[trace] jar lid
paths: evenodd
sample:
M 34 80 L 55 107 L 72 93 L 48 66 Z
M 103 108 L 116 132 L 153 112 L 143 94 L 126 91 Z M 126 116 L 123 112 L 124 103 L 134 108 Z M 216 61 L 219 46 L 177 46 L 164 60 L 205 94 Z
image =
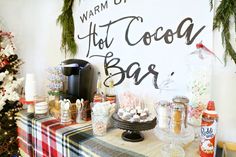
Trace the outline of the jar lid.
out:
M 184 106 L 180 104 L 172 104 L 172 109 L 174 110 L 183 111 L 184 110 Z
M 162 100 L 157 103 L 159 107 L 160 106 L 166 107 L 170 106 L 170 102 L 169 102 L 165 100 Z
M 183 104 L 189 103 L 189 99 L 187 97 L 183 96 L 177 96 L 175 97 L 171 100 L 175 103 L 185 103 Z

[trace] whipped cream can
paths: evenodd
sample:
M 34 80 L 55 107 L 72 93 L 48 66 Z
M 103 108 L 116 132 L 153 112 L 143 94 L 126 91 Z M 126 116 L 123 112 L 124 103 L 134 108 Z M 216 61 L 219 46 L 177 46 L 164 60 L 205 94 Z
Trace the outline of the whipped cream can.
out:
M 214 101 L 209 101 L 207 107 L 207 109 L 203 112 L 202 117 L 201 127 L 200 142 L 199 151 L 200 149 L 200 156 L 203 157 L 215 157 L 216 153 L 216 136 L 218 119 L 218 115 L 216 111 L 215 110 L 215 106 Z

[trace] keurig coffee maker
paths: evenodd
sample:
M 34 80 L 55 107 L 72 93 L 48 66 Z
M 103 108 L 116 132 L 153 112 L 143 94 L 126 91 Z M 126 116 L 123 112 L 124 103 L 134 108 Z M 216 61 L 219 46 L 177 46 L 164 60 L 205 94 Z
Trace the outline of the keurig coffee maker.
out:
M 65 98 L 68 99 L 73 103 L 77 100 L 75 99 L 79 99 L 83 98 L 84 100 L 88 100 L 90 103 L 92 96 L 92 84 L 93 78 L 92 80 L 93 74 L 92 67 L 90 63 L 84 60 L 76 59 L 69 59 L 62 62 L 62 72 L 66 77 L 67 75 L 66 89 L 67 89 L 65 94 L 61 95 L 61 96 L 64 100 Z

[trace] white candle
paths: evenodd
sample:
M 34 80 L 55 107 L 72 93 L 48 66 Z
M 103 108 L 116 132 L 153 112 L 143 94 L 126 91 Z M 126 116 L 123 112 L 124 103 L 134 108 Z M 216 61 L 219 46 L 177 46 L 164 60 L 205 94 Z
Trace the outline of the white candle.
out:
M 48 112 L 48 106 L 47 102 L 38 102 L 40 103 L 36 103 L 35 106 L 35 114 L 44 114 Z

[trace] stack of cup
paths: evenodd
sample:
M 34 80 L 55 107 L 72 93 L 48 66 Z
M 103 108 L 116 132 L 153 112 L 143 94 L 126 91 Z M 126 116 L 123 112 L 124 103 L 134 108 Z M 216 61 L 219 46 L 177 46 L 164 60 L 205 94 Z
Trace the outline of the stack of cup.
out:
M 34 75 L 35 74 L 29 73 L 27 75 L 26 73 L 25 86 L 25 100 L 28 102 L 33 102 L 35 101 L 36 93 L 36 83 Z M 34 113 L 34 104 L 32 103 L 33 104 L 28 104 L 27 112 L 30 113 Z

